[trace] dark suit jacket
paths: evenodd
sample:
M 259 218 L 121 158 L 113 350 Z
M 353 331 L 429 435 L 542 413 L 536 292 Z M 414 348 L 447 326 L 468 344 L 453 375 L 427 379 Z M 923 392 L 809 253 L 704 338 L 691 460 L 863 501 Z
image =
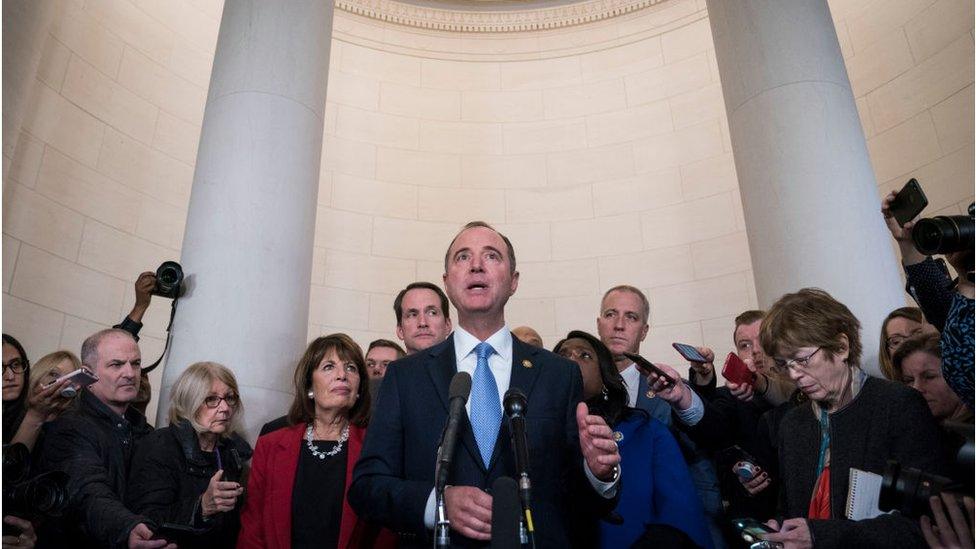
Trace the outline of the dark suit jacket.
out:
M 259 438 L 252 461 L 252 467 L 248 481 L 245 505 L 241 515 L 241 528 L 237 548 L 288 549 L 291 545 L 292 524 L 291 520 L 293 488 L 305 425 L 300 424 L 279 429 Z M 383 547 L 390 548 L 395 547 L 395 540 L 392 534 L 367 523 L 353 512 L 346 500 L 344 504 L 340 527 L 339 548 Z M 348 493 L 353 465 L 360 454 L 365 431 L 362 427 L 350 426 L 346 480 L 345 487 L 323 487 L 323 491 L 338 488 Z
M 429 534 L 423 521 L 426 504 L 432 490 L 436 450 L 447 418 L 449 384 L 457 370 L 453 335 L 439 345 L 392 363 L 388 368 L 360 459 L 355 468 L 349 501 L 359 515 L 401 533 L 401 545 L 428 546 Z M 578 367 L 574 363 L 541 349 L 525 344 L 513 337 L 513 362 L 510 385 L 524 391 L 528 399 L 526 422 L 533 493 L 533 516 L 538 547 L 570 547 L 568 506 L 593 506 L 595 514 L 612 507 L 614 502 L 598 496 L 584 476 L 575 415 L 576 404 L 582 400 L 582 382 Z M 499 476 L 515 477 L 515 465 L 507 419 L 503 420 L 490 464 L 484 468 L 467 416 L 462 421 L 448 484 L 474 486 L 488 491 Z M 463 546 L 479 544 L 452 531 L 452 544 Z

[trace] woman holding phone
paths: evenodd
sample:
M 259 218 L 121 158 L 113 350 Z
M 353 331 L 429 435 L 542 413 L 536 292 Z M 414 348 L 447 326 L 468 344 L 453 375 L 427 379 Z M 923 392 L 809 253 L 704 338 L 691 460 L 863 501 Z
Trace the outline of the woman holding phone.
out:
M 621 468 L 627 472 L 627 481 L 621 483 L 619 501 L 614 513 L 616 520 L 601 520 L 599 524 L 599 547 L 630 547 L 636 544 L 650 544 L 655 547 L 686 547 L 690 543 L 707 549 L 713 546 L 702 506 L 678 444 L 665 426 L 642 411 L 627 406 L 627 391 L 609 350 L 597 337 L 582 331 L 571 331 L 565 339 L 555 345 L 553 352 L 573 361 L 579 366 L 583 384 L 583 397 L 591 413 L 601 415 L 611 427 L 621 455 Z
M 239 528 L 244 464 L 253 453 L 247 442 L 236 433 L 240 426 L 243 406 L 235 377 L 225 366 L 212 362 L 199 362 L 188 367 L 174 383 L 170 396 L 169 425 L 154 431 L 140 443 L 132 460 L 126 502 L 129 509 L 152 519 L 160 526 L 171 524 L 186 531 L 175 539 L 167 539 L 168 531 L 161 530 L 154 533 L 181 547 L 217 547 L 230 548 L 235 546 Z
M 82 368 L 80 360 L 70 351 L 56 351 L 41 358 L 32 366 L 32 373 L 26 392 L 28 396 L 27 409 L 11 441 L 13 443 L 23 443 L 30 451 L 34 448 L 44 424 L 55 419 L 68 408 L 77 392 L 66 394 L 61 391 L 71 382 L 62 377 Z

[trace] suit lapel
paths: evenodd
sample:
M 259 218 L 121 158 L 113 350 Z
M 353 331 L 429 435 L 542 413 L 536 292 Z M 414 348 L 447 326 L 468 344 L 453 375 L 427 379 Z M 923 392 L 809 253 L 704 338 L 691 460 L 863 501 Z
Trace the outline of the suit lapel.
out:
M 274 484 L 272 497 L 274 502 L 272 508 L 275 515 L 274 526 L 275 537 L 278 547 L 289 547 L 291 543 L 291 512 L 294 480 L 297 472 L 301 441 L 305 426 L 299 424 L 288 428 L 287 436 L 283 436 L 278 440 L 277 456 L 272 462 L 278 471 L 275 476 L 282 481 Z

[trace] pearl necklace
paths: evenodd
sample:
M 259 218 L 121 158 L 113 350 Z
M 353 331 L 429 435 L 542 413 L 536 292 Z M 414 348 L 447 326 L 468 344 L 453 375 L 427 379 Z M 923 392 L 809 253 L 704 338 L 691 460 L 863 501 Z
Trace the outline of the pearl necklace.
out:
M 344 427 L 337 442 L 335 447 L 331 450 L 327 452 L 322 452 L 314 445 L 313 440 L 314 424 L 309 423 L 305 435 L 306 444 L 313 456 L 323 459 L 337 455 L 342 449 L 344 443 L 348 440 L 349 434 L 349 426 Z

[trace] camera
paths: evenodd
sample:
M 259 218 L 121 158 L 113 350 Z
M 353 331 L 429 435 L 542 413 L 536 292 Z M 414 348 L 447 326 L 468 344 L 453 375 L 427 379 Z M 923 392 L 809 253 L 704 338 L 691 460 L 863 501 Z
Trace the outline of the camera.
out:
M 885 469 L 878 504 L 879 509 L 886 512 L 895 510 L 906 516 L 918 518 L 929 513 L 930 507 L 929 498 L 947 491 L 960 491 L 962 486 L 945 477 L 929 473 L 914 468 L 902 467 L 898 462 L 889 460 Z
M 58 517 L 68 504 L 68 475 L 60 471 L 52 471 L 30 478 L 30 453 L 26 446 L 20 443 L 2 445 L 3 472 L 2 504 L 4 515 L 12 515 L 28 519 L 43 517 Z M 3 524 L 3 535 L 19 535 L 15 526 Z
M 943 254 L 965 250 L 971 250 L 974 245 L 974 235 L 976 231 L 974 227 L 974 208 L 975 202 L 968 207 L 968 215 L 946 216 L 919 219 L 915 224 L 912 230 L 912 238 L 915 248 L 924 255 Z
M 184 274 L 181 265 L 174 261 L 165 261 L 156 269 L 156 283 L 152 293 L 156 295 L 172 299 L 178 298 L 182 293 L 182 285 L 184 278 Z

